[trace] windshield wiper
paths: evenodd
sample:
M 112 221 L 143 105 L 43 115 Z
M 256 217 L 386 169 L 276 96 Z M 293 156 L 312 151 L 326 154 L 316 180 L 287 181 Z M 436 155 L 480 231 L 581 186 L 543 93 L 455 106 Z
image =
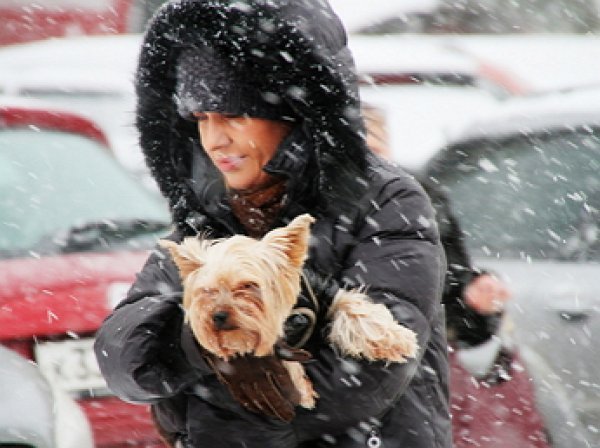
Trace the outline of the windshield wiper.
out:
M 156 233 L 166 231 L 171 224 L 165 221 L 142 219 L 104 219 L 82 223 L 41 238 L 32 250 L 39 254 L 54 253 L 67 253 L 87 251 L 97 248 L 109 249 L 115 246 L 122 246 L 132 239 L 145 236 L 152 236 Z

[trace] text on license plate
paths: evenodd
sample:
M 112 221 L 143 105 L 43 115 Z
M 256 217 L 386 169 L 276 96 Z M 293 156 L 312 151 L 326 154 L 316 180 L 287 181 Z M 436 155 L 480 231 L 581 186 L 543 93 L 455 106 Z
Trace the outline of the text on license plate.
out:
M 36 361 L 43 374 L 55 385 L 74 396 L 92 393 L 106 394 L 106 384 L 101 374 L 93 349 L 94 339 L 90 338 L 76 340 L 43 342 L 36 345 L 35 350 Z

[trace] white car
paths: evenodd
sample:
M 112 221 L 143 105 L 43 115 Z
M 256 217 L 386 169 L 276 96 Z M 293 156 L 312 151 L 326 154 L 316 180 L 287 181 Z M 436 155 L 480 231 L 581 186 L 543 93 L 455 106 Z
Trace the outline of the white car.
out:
M 482 34 L 571 33 L 587 34 L 596 33 L 600 30 L 600 11 L 597 0 L 543 0 L 524 0 L 509 2 L 501 0 L 371 0 L 367 2 L 360 0 L 330 0 L 331 5 L 351 33 L 389 34 L 396 33 L 451 34 Z
M 543 91 L 600 83 L 600 8 L 598 0 L 549 0 L 539 1 L 525 0 L 510 2 L 494 0 L 483 2 L 479 0 L 374 0 L 367 2 L 359 0 L 329 0 L 351 35 L 373 35 L 412 38 L 416 37 L 436 43 L 448 51 L 459 52 L 476 59 L 483 65 L 510 75 L 511 79 L 522 92 Z
M 37 366 L 14 352 L 0 345 L 0 446 L 15 447 L 58 448 L 93 448 L 94 446 L 90 425 L 84 413 L 72 398 L 59 388 L 52 385 L 40 372 Z
M 389 136 L 390 154 L 392 160 L 409 171 L 416 171 L 457 133 L 472 120 L 481 114 L 491 112 L 498 104 L 498 100 L 488 93 L 479 89 L 471 88 L 444 86 L 389 85 L 385 86 L 362 87 L 361 98 L 367 104 L 375 107 L 384 114 Z
M 424 169 L 424 175 L 441 186 L 448 196 L 465 235 L 465 241 L 478 267 L 488 269 L 503 277 L 515 296 L 506 309 L 515 324 L 514 334 L 534 381 L 554 446 L 566 448 L 600 446 L 600 367 L 598 360 L 597 336 L 600 332 L 600 103 L 600 89 L 582 89 L 509 101 L 488 117 L 480 119 L 447 145 Z
M 508 75 L 501 78 L 494 75 L 474 59 L 443 47 L 436 42 L 417 37 L 395 36 L 356 36 L 350 36 L 349 43 L 361 78 L 360 93 L 363 103 L 378 110 L 383 116 L 388 133 L 392 159 L 406 169 L 415 170 L 422 166 L 450 137 L 473 119 L 493 109 L 506 98 L 516 93 Z
M 329 2 L 336 13 L 340 18 L 348 31 L 352 33 L 357 32 L 365 28 L 382 22 L 391 18 L 400 17 L 404 18 L 413 17 L 417 17 L 423 14 L 428 14 L 440 5 L 440 0 L 370 0 L 368 3 L 363 0 L 329 0 Z
M 474 58 L 485 64 L 491 64 L 497 68 L 512 75 L 525 92 L 532 93 L 600 84 L 600 36 L 596 34 L 534 34 L 472 36 L 474 35 L 430 37 L 434 40 Z

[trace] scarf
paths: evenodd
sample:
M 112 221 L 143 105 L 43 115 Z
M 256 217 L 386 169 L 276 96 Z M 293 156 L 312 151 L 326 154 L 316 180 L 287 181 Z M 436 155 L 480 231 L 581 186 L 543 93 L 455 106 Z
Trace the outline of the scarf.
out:
M 254 238 L 259 238 L 263 236 L 271 229 L 279 214 L 286 202 L 286 180 L 280 177 L 274 177 L 272 181 L 265 185 L 253 190 L 229 190 L 228 195 L 228 199 L 233 213 L 244 227 L 249 235 Z

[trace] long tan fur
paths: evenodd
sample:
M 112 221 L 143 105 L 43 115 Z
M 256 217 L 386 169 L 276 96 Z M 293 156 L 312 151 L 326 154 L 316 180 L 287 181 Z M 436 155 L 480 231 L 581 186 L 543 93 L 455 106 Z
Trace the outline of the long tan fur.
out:
M 300 276 L 308 251 L 311 224 L 315 219 L 306 214 L 297 217 L 286 226 L 272 230 L 259 240 L 240 235 L 218 240 L 204 240 L 196 238 L 187 238 L 180 244 L 165 240 L 160 242 L 170 253 L 179 270 L 184 289 L 183 305 L 186 315 L 186 319 L 199 343 L 206 349 L 224 359 L 247 354 L 258 356 L 271 355 L 277 340 L 283 336 L 284 323 L 294 306 L 300 291 Z M 373 304 L 363 293 L 340 290 L 328 312 L 332 325 L 329 338 L 345 355 L 373 360 L 387 360 L 391 362 L 405 362 L 408 357 L 414 357 L 417 349 L 416 337 L 412 331 L 396 323 L 388 309 L 380 304 Z M 301 364 L 296 362 L 284 362 L 301 396 L 301 405 L 307 408 L 314 407 L 317 395 Z

